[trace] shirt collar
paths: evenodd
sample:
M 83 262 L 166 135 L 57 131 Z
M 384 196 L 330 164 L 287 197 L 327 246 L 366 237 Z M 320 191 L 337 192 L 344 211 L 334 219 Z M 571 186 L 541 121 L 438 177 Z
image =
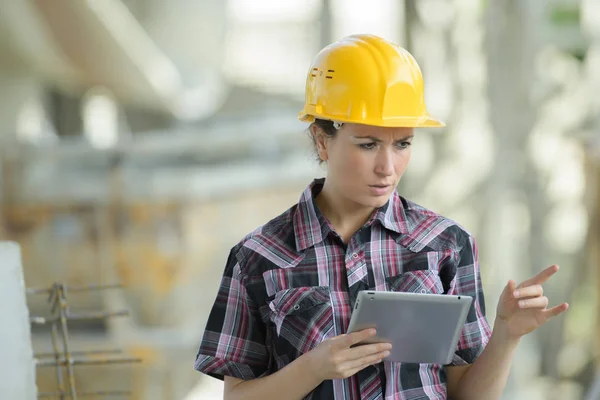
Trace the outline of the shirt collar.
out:
M 377 220 L 387 229 L 402 234 L 408 234 L 410 231 L 408 219 L 405 211 L 409 209 L 408 205 L 403 200 L 394 190 L 387 203 L 376 211 L 375 218 Z
M 294 228 L 297 251 L 302 251 L 322 242 L 327 235 L 332 232 L 332 228 L 316 206 L 314 199 L 322 189 L 325 179 L 320 178 L 314 180 L 304 191 L 301 196 L 294 214 Z M 385 205 L 376 210 L 364 226 L 369 226 L 375 221 L 379 221 L 384 228 L 399 233 L 405 234 L 409 233 L 409 227 L 408 220 L 405 213 L 405 205 L 400 196 L 394 191 Z
M 315 179 L 304 191 L 301 196 L 294 214 L 294 228 L 296 243 L 296 247 L 298 251 L 302 251 L 323 241 L 324 236 L 323 228 L 319 216 L 318 211 L 314 203 L 314 197 L 321 191 L 324 181 L 323 177 L 320 179 Z

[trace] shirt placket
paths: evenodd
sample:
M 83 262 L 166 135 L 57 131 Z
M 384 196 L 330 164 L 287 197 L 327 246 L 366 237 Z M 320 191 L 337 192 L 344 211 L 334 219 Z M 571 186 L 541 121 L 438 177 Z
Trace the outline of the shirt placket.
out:
M 350 308 L 353 309 L 359 290 L 368 290 L 368 273 L 365 258 L 365 253 L 362 245 L 353 239 L 352 240 L 346 251 L 345 262 L 349 294 Z
M 349 290 L 349 299 L 352 310 L 359 291 L 369 289 L 367 265 L 365 258 L 365 252 L 362 245 L 357 241 L 355 236 L 351 241 L 346 253 L 345 261 Z M 360 394 L 360 398 L 364 400 L 376 400 L 383 399 L 383 392 L 380 377 L 379 366 L 370 366 L 357 373 L 357 378 Z

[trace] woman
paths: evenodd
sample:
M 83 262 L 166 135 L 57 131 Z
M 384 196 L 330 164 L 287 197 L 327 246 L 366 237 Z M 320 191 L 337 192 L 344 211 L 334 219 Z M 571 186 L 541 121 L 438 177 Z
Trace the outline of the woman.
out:
M 243 238 L 231 251 L 217 297 L 209 317 L 194 368 L 225 381 L 225 399 L 468 399 L 498 399 L 505 385 L 512 358 L 521 337 L 567 309 L 566 303 L 550 309 L 541 285 L 559 269 L 554 265 L 518 286 L 511 279 L 500 297 L 493 333 L 487 323 L 479 269 L 477 247 L 473 238 L 456 223 L 400 197 L 395 190 L 408 165 L 414 128 L 445 126 L 428 114 L 424 103 L 422 74 L 415 60 L 406 50 L 373 35 L 353 35 L 324 48 L 316 58 L 307 76 L 305 108 L 298 118 L 310 123 L 310 130 L 320 161 L 327 163 L 327 176 L 310 183 L 295 206 Z M 351 346 L 376 333 L 370 329 L 345 335 L 356 296 L 360 290 L 416 291 L 439 294 L 468 295 L 474 299 L 451 366 L 385 362 L 390 344 Z

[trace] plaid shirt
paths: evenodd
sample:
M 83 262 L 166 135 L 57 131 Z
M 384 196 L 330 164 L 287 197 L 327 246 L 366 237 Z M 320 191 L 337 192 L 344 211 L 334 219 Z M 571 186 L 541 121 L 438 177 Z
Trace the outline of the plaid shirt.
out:
M 362 290 L 400 291 L 473 296 L 473 301 L 451 365 L 472 364 L 488 342 L 491 331 L 485 316 L 485 306 L 480 277 L 477 248 L 474 239 L 454 222 L 404 199 L 394 192 L 385 206 L 375 211 L 362 228 L 345 244 L 315 205 L 314 197 L 322 188 L 324 179 L 314 181 L 304 192 L 296 205 L 247 236 L 231 250 L 215 303 L 210 314 L 195 363 L 196 370 L 220 379 L 225 375 L 247 380 L 268 375 L 284 367 L 325 340 L 346 332 L 357 293 Z M 306 399 L 390 399 L 405 400 L 446 399 L 446 377 L 443 365 L 385 362 L 368 367 L 348 379 L 325 380 L 308 395 Z

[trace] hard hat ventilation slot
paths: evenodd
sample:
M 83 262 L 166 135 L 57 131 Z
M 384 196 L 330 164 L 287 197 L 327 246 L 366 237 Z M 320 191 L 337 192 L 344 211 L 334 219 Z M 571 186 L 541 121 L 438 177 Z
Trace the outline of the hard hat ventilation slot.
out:
M 334 77 L 330 76 L 325 76 L 326 79 L 331 79 Z
M 333 70 L 330 69 L 327 71 L 332 73 L 336 71 L 334 70 Z

